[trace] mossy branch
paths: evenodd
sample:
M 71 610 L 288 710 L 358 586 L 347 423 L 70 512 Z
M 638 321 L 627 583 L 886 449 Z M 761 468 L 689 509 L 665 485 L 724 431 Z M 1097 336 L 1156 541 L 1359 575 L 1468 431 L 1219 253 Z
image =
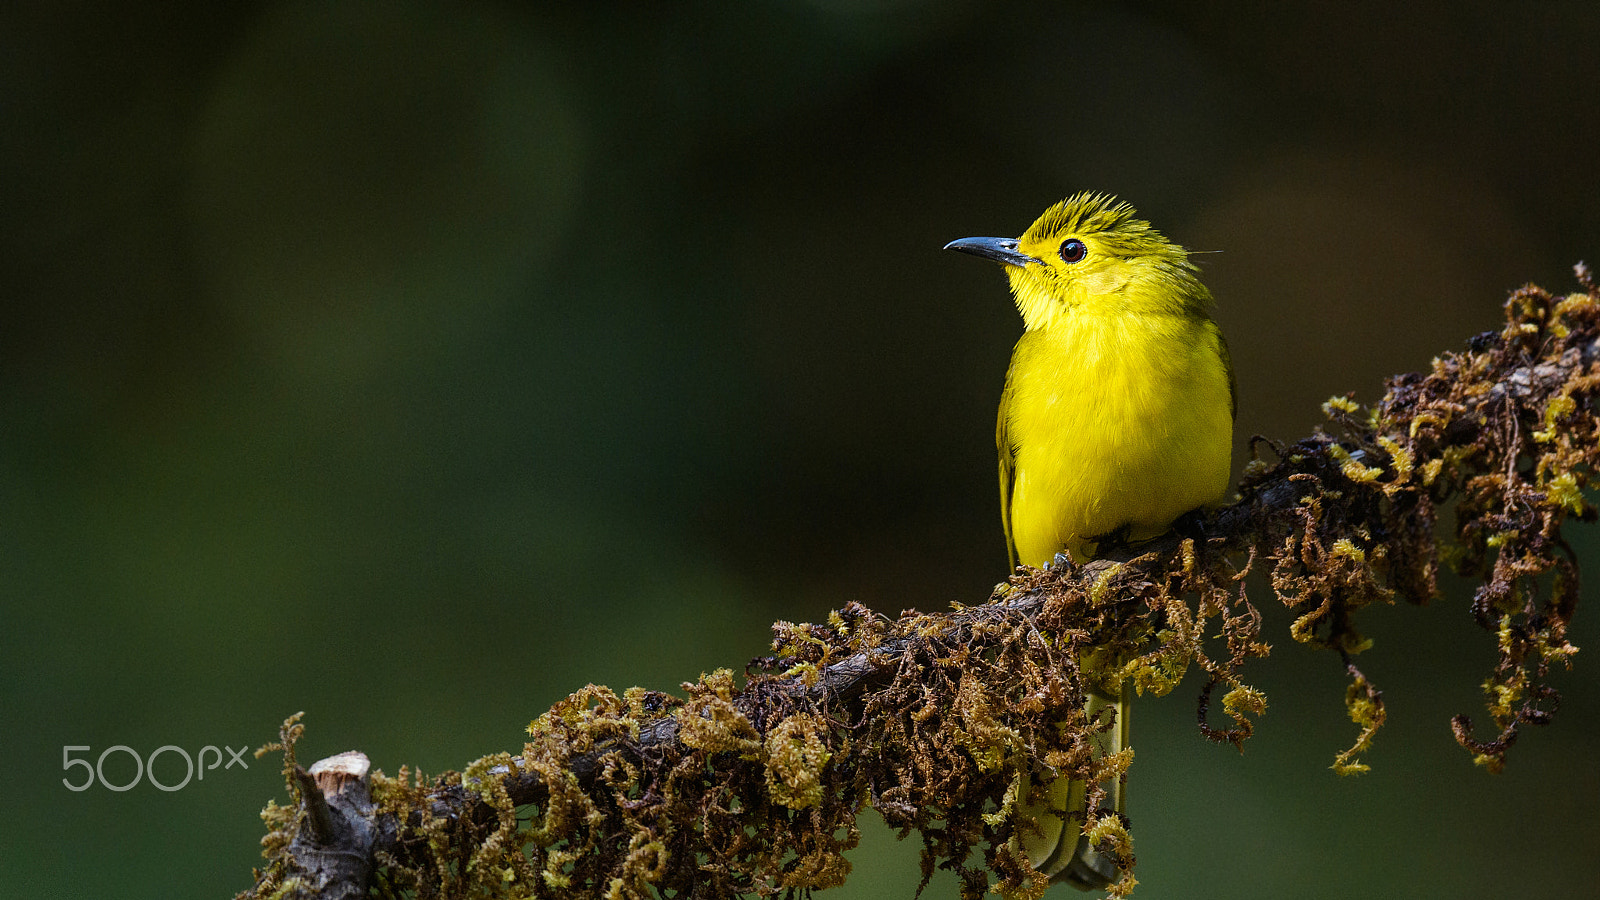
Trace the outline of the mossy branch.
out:
M 1560 530 L 1568 520 L 1596 518 L 1584 492 L 1597 463 L 1600 289 L 1581 265 L 1582 292 L 1562 297 L 1529 285 L 1509 297 L 1505 326 L 1435 360 L 1431 372 L 1392 378 L 1380 403 L 1365 409 L 1346 396 L 1324 405 L 1333 427 L 1249 463 L 1234 503 L 1181 521 L 1169 536 L 1084 565 L 1021 570 L 980 605 L 889 618 L 852 603 L 821 624 L 776 623 L 772 655 L 750 664 L 742 687 L 726 669 L 684 685 L 685 696 L 588 686 L 557 704 L 529 727 L 530 740 L 518 754 L 494 754 L 431 781 L 408 771 L 365 778 L 365 758 L 345 756 L 335 769 L 360 769 L 362 777 L 330 792 L 296 766 L 293 749 L 300 725 L 286 722 L 281 744 L 293 807 L 268 806 L 267 865 L 243 897 L 382 895 L 573 898 L 796 896 L 844 882 L 858 814 L 870 804 L 894 827 L 921 836 L 923 884 L 938 867 L 955 871 L 969 900 L 992 888 L 1036 898 L 1046 887 L 1015 848 L 1020 787 L 1061 773 L 1096 783 L 1127 768 L 1126 755 L 1096 760 L 1088 739 L 1112 723 L 1082 716 L 1087 673 L 1113 671 L 1143 694 L 1165 695 L 1195 666 L 1204 674 L 1197 712 L 1204 737 L 1237 744 L 1248 738 L 1267 698 L 1241 679 L 1246 662 L 1270 652 L 1245 574 L 1265 571 L 1273 599 L 1292 610 L 1291 639 L 1333 651 L 1350 678 L 1344 704 L 1360 731 L 1333 768 L 1353 774 L 1385 716 L 1383 696 L 1353 661 L 1367 646 L 1355 623 L 1369 605 L 1430 600 L 1441 563 L 1479 581 L 1469 612 L 1491 636 L 1500 656 L 1484 684 L 1492 730 L 1482 737 L 1465 715 L 1451 722 L 1456 738 L 1481 764 L 1497 771 L 1525 725 L 1547 723 L 1558 701 L 1548 671 L 1577 652 L 1565 635 L 1578 601 L 1578 565 Z M 1105 811 L 1081 825 L 1121 866 L 1118 897 L 1134 887 L 1129 823 Z M 1435 520 L 1453 503 L 1453 539 L 1439 544 Z M 1213 724 L 1210 707 L 1219 687 L 1224 725 Z

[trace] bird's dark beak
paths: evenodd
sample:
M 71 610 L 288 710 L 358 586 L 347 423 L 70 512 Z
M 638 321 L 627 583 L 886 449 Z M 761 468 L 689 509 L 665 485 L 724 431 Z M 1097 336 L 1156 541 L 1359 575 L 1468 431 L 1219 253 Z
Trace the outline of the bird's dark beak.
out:
M 983 237 L 970 237 L 949 242 L 943 249 L 956 251 L 992 260 L 1007 265 L 1022 267 L 1043 262 L 1037 258 L 1018 252 L 1018 240 L 1013 238 Z

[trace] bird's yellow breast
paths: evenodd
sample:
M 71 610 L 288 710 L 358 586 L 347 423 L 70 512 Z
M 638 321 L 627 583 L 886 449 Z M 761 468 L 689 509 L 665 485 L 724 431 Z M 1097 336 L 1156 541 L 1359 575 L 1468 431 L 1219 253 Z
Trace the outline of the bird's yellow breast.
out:
M 1128 525 L 1131 539 L 1155 536 L 1185 512 L 1219 499 L 1226 489 L 1231 467 L 1232 398 L 1230 377 L 1219 331 L 1210 319 L 1160 313 L 1117 313 L 1080 307 L 1058 317 L 1049 327 L 1026 331 L 1014 350 L 999 430 L 1013 455 L 1007 525 L 1020 563 L 1041 567 L 1064 547 L 1081 561 L 1093 551 L 1093 539 Z

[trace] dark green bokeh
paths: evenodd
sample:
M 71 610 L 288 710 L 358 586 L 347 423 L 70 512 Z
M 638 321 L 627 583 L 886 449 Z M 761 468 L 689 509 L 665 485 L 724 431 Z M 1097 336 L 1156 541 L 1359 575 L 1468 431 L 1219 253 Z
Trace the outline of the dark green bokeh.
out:
M 1568 291 L 1571 262 L 1599 255 L 1600 10 L 1587 3 L 1467 4 L 1404 13 L 1387 5 L 815 2 L 548 8 L 482 3 L 193 5 L 182 13 L 109 2 L 2 14 L 0 68 L 6 123 L 0 143 L 0 726 L 7 815 L 0 827 L 0 896 L 224 896 L 247 885 L 261 831 L 254 813 L 280 790 L 271 759 L 217 772 L 176 792 L 63 788 L 62 747 L 258 746 L 292 711 L 307 710 L 309 759 L 358 746 L 390 773 L 407 763 L 433 773 L 519 743 L 523 724 L 584 682 L 661 688 L 763 652 L 772 619 L 814 619 L 852 599 L 888 612 L 978 600 L 1006 573 L 994 494 L 993 411 L 1017 320 L 997 271 L 937 250 L 956 236 L 1018 233 L 1049 203 L 1085 187 L 1119 193 L 1178 241 L 1202 250 L 1240 375 L 1239 435 L 1302 436 L 1332 393 L 1377 397 L 1384 374 L 1412 369 L 1497 321 L 1499 298 L 1527 279 Z M 1137 705 L 1132 800 L 1142 897 L 1580 896 L 1600 878 L 1600 691 L 1586 653 L 1568 677 L 1557 725 L 1526 734 L 1499 778 L 1475 770 L 1447 733 L 1450 714 L 1476 711 L 1492 644 L 1463 611 L 1469 588 L 1455 583 L 1434 605 L 1374 611 L 1366 670 L 1385 690 L 1391 716 L 1361 778 L 1338 779 L 1325 768 L 1351 738 L 1336 661 L 1288 642 L 1285 613 L 1269 611 L 1277 652 L 1254 673 L 1273 705 L 1243 755 L 1201 742 L 1192 725 L 1194 685 Z M 916 845 L 870 829 L 843 897 L 911 897 L 917 880 Z M 1584 614 L 1574 642 L 1593 647 L 1600 632 Z M 132 761 L 112 755 L 105 774 L 125 782 Z M 1574 529 L 1593 570 L 1597 537 Z M 927 896 L 955 895 L 944 875 Z

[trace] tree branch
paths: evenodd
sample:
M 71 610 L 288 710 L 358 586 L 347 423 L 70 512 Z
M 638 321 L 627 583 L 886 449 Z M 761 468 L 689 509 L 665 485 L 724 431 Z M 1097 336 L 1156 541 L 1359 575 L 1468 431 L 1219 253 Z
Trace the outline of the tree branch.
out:
M 1266 697 L 1240 679 L 1245 662 L 1270 652 L 1243 576 L 1258 568 L 1269 572 L 1272 596 L 1297 614 L 1288 632 L 1294 640 L 1333 651 L 1350 678 L 1345 703 L 1361 732 L 1334 768 L 1353 773 L 1385 716 L 1382 694 L 1353 663 L 1367 645 L 1354 624 L 1368 605 L 1432 599 L 1441 560 L 1480 582 L 1469 611 L 1493 638 L 1500 656 L 1485 687 L 1494 736 L 1480 739 L 1466 715 L 1451 722 L 1458 740 L 1482 765 L 1498 770 L 1524 725 L 1548 722 L 1558 697 L 1546 681 L 1551 662 L 1571 665 L 1566 629 L 1577 603 L 1577 565 L 1560 531 L 1567 520 L 1596 518 L 1583 493 L 1596 461 L 1600 291 L 1581 265 L 1582 292 L 1558 298 L 1530 285 L 1510 296 L 1505 327 L 1435 360 L 1431 372 L 1393 377 L 1381 402 L 1367 410 L 1346 396 L 1325 403 L 1332 427 L 1248 464 L 1235 503 L 1183 518 L 1169 535 L 1079 567 L 1062 557 L 1048 570 L 1022 569 L 980 605 L 889 618 L 852 603 L 819 624 L 775 623 L 772 656 L 751 663 L 742 688 L 727 669 L 684 684 L 685 696 L 586 686 L 533 722 L 521 753 L 492 755 L 434 780 L 372 774 L 358 753 L 323 761 L 323 772 L 360 772 L 327 782 L 294 763 L 297 717 L 285 723 L 280 743 L 293 807 L 268 806 L 267 866 L 244 896 L 365 896 L 369 888 L 424 897 L 715 897 L 803 893 L 843 882 L 860 810 L 870 804 L 893 826 L 922 837 L 924 885 L 937 866 L 952 869 L 973 900 L 991 888 L 1036 898 L 1046 886 L 1015 848 L 1019 792 L 1062 773 L 1094 784 L 1127 768 L 1131 755 L 1095 760 L 1089 740 L 1111 723 L 1083 718 L 1089 674 L 1126 659 L 1115 675 L 1143 693 L 1166 694 L 1196 665 L 1206 677 L 1197 712 L 1202 735 L 1236 744 L 1248 738 Z M 1111 892 L 1122 895 L 1134 886 L 1128 823 L 1104 810 L 1082 825 L 1125 874 Z M 1454 540 L 1439 547 L 1434 522 L 1454 503 Z M 1227 728 L 1208 722 L 1218 686 Z

